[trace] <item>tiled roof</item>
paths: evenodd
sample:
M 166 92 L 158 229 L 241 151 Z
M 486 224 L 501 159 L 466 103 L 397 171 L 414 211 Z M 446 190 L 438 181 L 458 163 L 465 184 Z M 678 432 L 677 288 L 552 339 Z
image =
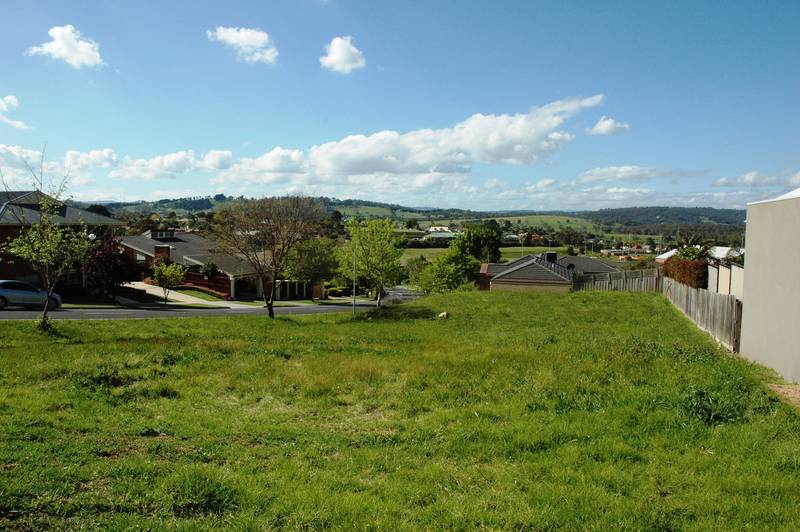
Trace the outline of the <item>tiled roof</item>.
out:
M 119 238 L 121 244 L 149 256 L 154 256 L 155 246 L 164 245 L 170 245 L 170 259 L 185 266 L 202 265 L 208 263 L 213 263 L 222 271 L 228 274 L 236 276 L 253 274 L 254 271 L 248 262 L 238 257 L 216 251 L 216 245 L 214 241 L 194 233 L 175 231 L 173 238 L 156 239 L 151 237 L 149 231 L 141 235 L 125 236 Z
M 496 275 L 513 267 L 531 259 L 536 255 L 527 255 L 506 263 L 490 263 L 486 264 L 487 267 L 485 272 L 491 275 Z
M 618 269 L 604 262 L 590 257 L 582 256 L 563 256 L 557 260 L 557 263 L 569 269 L 571 264 L 576 272 L 589 273 L 611 273 L 619 271 Z
M 493 277 L 491 282 L 511 282 L 515 281 L 566 284 L 572 284 L 572 271 L 556 263 L 552 263 L 536 256 L 531 256 L 518 260 L 516 265 L 506 269 Z
M 17 226 L 21 224 L 27 225 L 39 222 L 41 218 L 40 203 L 42 196 L 50 197 L 40 192 L 34 191 L 5 191 L 0 194 L 0 225 L 7 225 Z M 79 225 L 83 223 L 89 226 L 123 225 L 121 222 L 112 218 L 74 207 L 62 202 L 58 202 L 55 215 L 50 218 L 55 223 L 61 225 Z

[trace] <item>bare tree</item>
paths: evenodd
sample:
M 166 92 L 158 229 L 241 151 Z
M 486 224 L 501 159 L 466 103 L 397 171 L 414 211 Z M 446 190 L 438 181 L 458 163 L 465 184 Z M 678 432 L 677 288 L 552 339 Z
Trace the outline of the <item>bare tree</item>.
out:
M 262 284 L 264 300 L 270 318 L 274 318 L 274 307 L 275 285 L 286 265 L 290 252 L 296 244 L 315 235 L 324 220 L 324 207 L 320 201 L 300 196 L 286 196 L 253 200 L 237 204 L 225 205 L 216 215 L 214 234 L 219 250 L 234 256 L 240 256 L 249 262 Z

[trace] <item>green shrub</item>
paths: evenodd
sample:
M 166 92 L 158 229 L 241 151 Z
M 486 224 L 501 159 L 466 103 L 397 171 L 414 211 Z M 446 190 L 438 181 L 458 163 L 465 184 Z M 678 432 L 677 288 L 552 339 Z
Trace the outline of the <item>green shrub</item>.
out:
M 239 505 L 240 493 L 226 474 L 211 466 L 199 465 L 194 465 L 182 468 L 173 474 L 162 487 L 166 497 L 171 503 L 171 509 L 174 514 L 180 516 L 192 516 L 210 514 L 221 514 L 236 509 Z

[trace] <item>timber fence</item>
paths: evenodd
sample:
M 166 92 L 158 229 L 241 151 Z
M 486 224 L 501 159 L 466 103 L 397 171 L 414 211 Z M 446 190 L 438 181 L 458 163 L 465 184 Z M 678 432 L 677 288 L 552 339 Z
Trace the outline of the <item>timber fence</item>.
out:
M 716 293 L 703 289 L 692 288 L 669 278 L 663 278 L 663 293 L 673 304 L 702 329 L 706 331 L 722 344 L 735 352 L 739 352 L 742 312 L 742 302 L 733 295 Z
M 579 275 L 575 277 L 574 284 L 574 290 L 621 291 L 652 292 L 662 292 L 662 277 L 658 269 L 651 269 L 649 270 L 632 270 L 609 273 L 589 274 Z

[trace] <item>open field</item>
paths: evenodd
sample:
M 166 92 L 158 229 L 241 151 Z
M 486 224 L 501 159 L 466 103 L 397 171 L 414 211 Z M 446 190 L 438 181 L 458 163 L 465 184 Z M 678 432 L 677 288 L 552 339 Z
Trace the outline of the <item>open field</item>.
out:
M 13 529 L 150 527 L 249 529 L 394 528 L 658 529 L 795 529 L 799 528 L 800 416 L 764 387 L 774 375 L 726 354 L 659 295 L 623 293 L 517 294 L 470 292 L 427 298 L 372 314 L 268 319 L 256 317 L 58 323 L 58 337 L 33 334 L 29 323 L 0 323 L 2 376 L 0 383 L 0 527 Z M 433 318 L 444 309 L 452 314 L 448 321 Z

